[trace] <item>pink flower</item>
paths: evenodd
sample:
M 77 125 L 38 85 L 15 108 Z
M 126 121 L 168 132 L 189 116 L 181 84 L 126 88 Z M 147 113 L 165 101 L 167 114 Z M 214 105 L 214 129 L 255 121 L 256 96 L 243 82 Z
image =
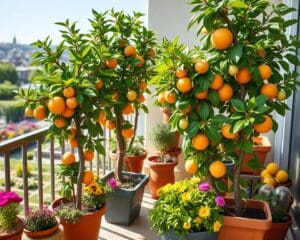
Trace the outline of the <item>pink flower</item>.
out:
M 218 206 L 223 207 L 224 207 L 226 203 L 223 197 L 219 196 L 218 195 L 215 199 L 215 202 Z
M 19 195 L 14 192 L 0 192 L 0 207 L 2 207 L 14 202 L 17 203 L 21 202 L 23 200 Z
M 117 187 L 117 183 L 115 179 L 113 178 L 109 178 L 111 179 L 107 179 L 109 180 L 107 181 L 111 188 L 114 189 Z
M 210 190 L 211 188 L 210 184 L 206 182 L 204 182 L 199 185 L 199 190 L 200 190 L 205 192 Z

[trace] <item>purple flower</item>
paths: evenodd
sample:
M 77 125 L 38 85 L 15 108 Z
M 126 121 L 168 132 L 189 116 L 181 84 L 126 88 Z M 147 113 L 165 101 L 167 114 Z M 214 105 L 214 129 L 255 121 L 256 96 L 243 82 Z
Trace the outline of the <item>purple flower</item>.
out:
M 219 196 L 218 195 L 215 199 L 215 202 L 218 206 L 223 207 L 224 207 L 226 203 L 223 197 Z
M 205 192 L 210 190 L 211 188 L 210 184 L 206 182 L 204 182 L 199 185 L 199 190 L 200 190 Z
M 7 205 L 13 202 L 18 203 L 22 201 L 23 200 L 19 195 L 14 192 L 0 192 L 0 207 L 6 206 Z
M 114 189 L 117 187 L 117 183 L 115 179 L 113 178 L 109 178 L 111 179 L 107 179 L 109 180 L 107 181 L 111 188 Z

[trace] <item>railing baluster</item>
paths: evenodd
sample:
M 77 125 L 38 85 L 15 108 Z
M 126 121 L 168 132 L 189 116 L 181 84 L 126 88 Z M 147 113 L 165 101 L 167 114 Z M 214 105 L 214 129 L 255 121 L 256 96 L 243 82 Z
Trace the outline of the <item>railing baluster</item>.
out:
M 55 171 L 54 156 L 55 158 L 54 153 L 54 138 L 51 138 L 50 141 L 50 173 L 51 195 L 51 201 L 54 201 L 55 197 Z
M 112 168 L 111 164 L 111 161 L 109 157 L 109 154 L 107 154 L 106 155 L 105 161 L 108 161 L 108 169 L 110 172 Z M 111 131 L 109 131 L 108 138 L 106 138 L 106 141 L 109 143 L 109 140 L 111 137 Z M 108 145 L 108 149 L 107 153 L 111 150 L 110 148 L 110 144 L 109 144 Z
M 24 205 L 25 215 L 28 215 L 29 209 L 28 189 L 28 175 L 27 158 L 27 144 L 22 146 L 22 150 L 23 166 L 23 183 L 24 199 L 23 198 Z
M 99 172 L 100 166 L 99 162 L 100 160 L 99 155 L 100 154 L 96 153 L 96 173 L 99 178 L 100 174 L 100 170 Z
M 42 166 L 42 140 L 40 137 L 37 141 L 37 150 L 38 156 L 37 154 L 38 168 L 38 185 L 39 203 L 39 208 L 42 209 L 43 205 L 43 183 Z
M 10 175 L 10 154 L 9 152 L 5 152 L 4 155 L 4 160 L 5 176 L 5 189 L 6 191 L 10 191 L 11 180 Z
M 105 154 L 106 152 L 105 156 L 103 156 L 101 157 L 102 169 L 102 174 L 105 175 L 106 171 L 106 163 L 105 159 L 107 155 L 107 140 L 106 135 L 107 137 L 107 132 L 104 128 L 104 131 L 103 136 L 105 140 L 104 141 L 103 146 L 105 150 Z

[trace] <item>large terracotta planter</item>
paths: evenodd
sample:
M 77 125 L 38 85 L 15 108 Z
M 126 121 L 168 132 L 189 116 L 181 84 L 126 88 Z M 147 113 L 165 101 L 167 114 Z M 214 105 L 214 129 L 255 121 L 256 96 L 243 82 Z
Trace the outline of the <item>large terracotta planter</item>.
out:
M 283 223 L 272 223 L 272 226 L 270 230 L 269 229 L 264 240 L 285 240 L 288 230 L 292 223 L 292 219 L 289 215 L 289 219 L 287 222 Z
M 102 216 L 104 215 L 106 207 L 104 205 L 102 208 L 94 212 L 86 213 L 82 216 L 78 222 L 74 224 L 71 224 L 67 223 L 61 219 L 60 218 L 60 223 L 63 227 L 64 229 L 63 233 L 64 237 L 64 240 L 71 240 L 82 239 L 97 240 L 99 235 L 100 228 Z M 66 201 L 66 199 L 64 198 L 60 198 L 56 200 L 51 204 L 52 209 L 54 209 L 60 205 L 62 203 Z
M 213 232 L 204 231 L 202 232 L 196 232 L 188 233 L 185 239 L 186 240 L 217 240 L 218 234 Z M 161 239 L 164 240 L 181 240 L 182 238 L 182 237 L 175 234 L 175 232 L 171 231 L 173 232 L 171 232 L 167 234 L 162 235 Z
M 258 209 L 263 210 L 267 218 L 263 220 L 257 219 L 238 217 L 228 216 L 224 216 L 224 226 L 221 230 L 219 234 L 218 240 L 264 240 L 265 236 L 267 232 L 271 227 L 272 223 L 272 219 L 270 210 L 268 205 L 266 202 L 254 200 L 247 200 L 247 208 L 254 208 Z M 230 198 L 225 198 L 226 202 L 226 206 L 233 206 L 234 200 Z
M 127 169 L 131 172 L 140 173 L 142 172 L 144 160 L 145 160 L 147 156 L 147 152 L 143 153 L 145 154 L 135 156 L 133 155 L 126 155 L 125 158 L 125 165 Z
M 271 145 L 268 138 L 264 136 L 258 136 L 260 137 L 256 137 L 253 141 L 258 145 L 254 145 L 253 148 L 253 149 L 256 153 L 259 160 L 261 166 L 263 167 L 268 153 L 269 152 L 271 151 Z M 262 169 L 263 168 L 257 169 L 253 169 L 248 166 L 249 160 L 250 162 L 253 158 L 253 155 L 251 154 L 245 154 L 245 156 L 243 160 L 243 164 L 241 169 L 241 173 L 245 173 L 250 174 L 259 175 Z
M 18 226 L 15 231 L 5 234 L 1 235 L 0 233 L 0 240 L 20 240 L 22 239 L 22 235 L 24 226 L 24 223 L 22 219 L 20 218 L 17 219 L 18 223 Z
M 157 193 L 157 190 L 163 186 L 169 183 L 173 184 L 175 182 L 175 178 L 174 169 L 178 162 L 162 163 L 155 162 L 155 159 L 160 158 L 157 156 L 153 156 L 148 158 L 147 162 L 149 166 L 150 170 L 149 176 L 150 174 L 149 187 L 152 198 L 156 199 L 160 198 L 159 197 Z
M 25 228 L 24 229 L 24 234 L 31 238 L 35 239 L 48 237 L 55 233 L 58 229 L 59 227 L 59 223 L 56 224 L 56 225 L 48 229 L 40 231 L 35 232 L 28 230 Z

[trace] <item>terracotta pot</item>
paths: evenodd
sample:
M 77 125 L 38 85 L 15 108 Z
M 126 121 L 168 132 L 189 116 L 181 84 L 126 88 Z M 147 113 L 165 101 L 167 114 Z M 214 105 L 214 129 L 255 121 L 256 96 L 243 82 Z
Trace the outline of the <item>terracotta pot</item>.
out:
M 147 156 L 147 152 L 143 153 L 145 154 L 135 156 L 133 155 L 126 155 L 125 158 L 125 165 L 126 167 L 130 172 L 141 173 L 143 168 L 144 158 L 145 160 Z
M 204 231 L 202 232 L 192 232 L 187 234 L 185 240 L 217 240 L 218 234 L 213 232 Z M 182 238 L 182 236 L 180 236 L 176 235 L 174 231 L 172 231 L 166 234 L 162 235 L 162 240 L 181 240 Z
M 36 238 L 42 238 L 50 236 L 55 233 L 58 229 L 59 227 L 59 223 L 56 224 L 56 225 L 48 229 L 40 231 L 35 232 L 28 230 L 25 228 L 24 229 L 24 234 L 31 238 L 35 239 Z
M 178 162 L 164 163 L 152 162 L 156 159 L 160 157 L 156 156 L 153 156 L 148 158 L 147 162 L 149 166 L 150 170 L 150 174 L 149 187 L 152 198 L 157 199 L 160 197 L 157 194 L 157 190 L 163 186 L 169 183 L 173 184 L 175 182 L 175 178 L 174 169 Z
M 269 152 L 271 151 L 271 145 L 268 138 L 264 136 L 260 136 L 253 139 L 253 141 L 258 145 L 254 145 L 253 148 L 253 149 L 256 153 L 260 163 L 262 167 L 263 167 L 268 153 Z M 259 175 L 262 169 L 263 168 L 258 169 L 253 169 L 248 166 L 249 160 L 250 162 L 253 158 L 253 155 L 251 154 L 245 154 L 243 161 L 243 165 L 241 169 L 241 173 L 246 173 L 250 174 Z
M 99 236 L 99 233 L 101 222 L 102 217 L 105 213 L 105 207 L 104 205 L 101 209 L 94 212 L 84 214 L 77 223 L 73 224 L 66 223 L 66 222 L 61 219 L 60 218 L 60 222 L 64 229 L 63 233 L 64 237 L 64 240 L 86 239 L 93 240 L 97 240 Z M 51 205 L 52 209 L 54 209 L 67 199 L 63 198 L 60 198 L 54 201 L 53 201 Z
M 164 124 L 167 124 L 169 119 L 172 114 L 172 109 L 170 108 L 162 107 L 164 108 L 160 108 L 160 109 L 162 113 L 162 119 Z
M 272 225 L 271 229 L 269 229 L 264 240 L 285 240 L 288 230 L 292 223 L 292 219 L 289 215 L 289 219 L 287 222 L 283 223 L 272 223 Z
M 267 232 L 271 227 L 272 223 L 272 218 L 270 210 L 268 205 L 266 202 L 254 200 L 247 200 L 247 207 L 252 208 L 260 209 L 264 211 L 266 216 L 266 220 L 238 217 L 228 216 L 224 216 L 224 226 L 221 230 L 219 234 L 218 240 L 263 240 Z M 226 202 L 226 206 L 233 206 L 234 200 L 230 198 L 225 198 Z
M 3 240 L 20 240 L 22 239 L 22 235 L 24 226 L 24 223 L 22 219 L 21 218 L 17 218 L 18 223 L 17 225 L 18 227 L 12 232 L 6 233 L 8 234 L 0 235 L 0 239 Z

